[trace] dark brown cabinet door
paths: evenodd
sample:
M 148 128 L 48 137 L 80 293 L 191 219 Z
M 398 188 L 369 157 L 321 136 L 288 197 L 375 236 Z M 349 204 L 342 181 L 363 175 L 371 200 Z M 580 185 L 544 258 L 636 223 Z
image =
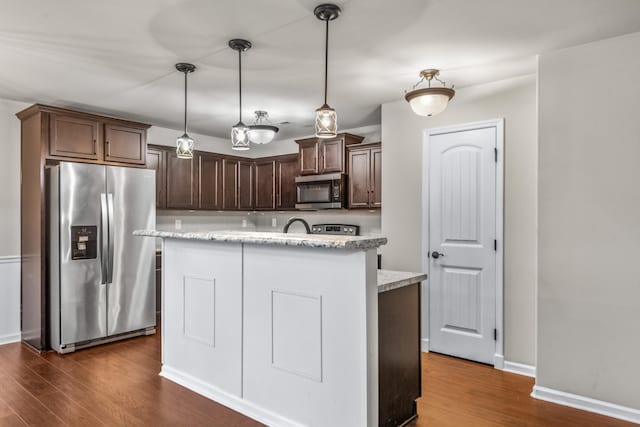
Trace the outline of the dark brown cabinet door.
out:
M 223 209 L 222 184 L 222 158 L 218 156 L 199 153 L 197 154 L 198 168 L 198 186 L 199 190 L 198 205 L 199 209 L 214 210 L 219 210 Z
M 97 160 L 100 158 L 99 144 L 98 141 L 100 122 L 89 118 L 51 114 L 50 117 L 49 154 L 53 156 Z
M 371 196 L 370 203 L 371 207 L 379 208 L 382 204 L 381 198 L 382 184 L 382 168 L 381 170 L 382 162 L 382 151 L 380 147 L 371 149 L 371 156 L 370 160 L 371 164 Z
M 166 150 L 151 147 L 147 148 L 146 163 L 148 169 L 152 169 L 156 171 L 156 207 L 160 209 L 166 208 Z
M 319 173 L 321 174 L 339 172 L 344 172 L 344 140 L 340 137 L 335 139 L 327 139 L 319 142 L 320 150 L 320 168 Z
M 299 150 L 300 169 L 299 171 L 300 175 L 310 175 L 319 173 L 319 144 L 314 141 L 300 143 Z
M 242 210 L 247 210 L 254 209 L 255 205 L 254 204 L 254 162 L 250 161 L 238 161 L 238 208 Z
M 276 206 L 277 209 L 294 209 L 296 202 L 296 187 L 295 178 L 298 174 L 298 156 L 293 156 L 286 159 L 279 159 L 276 163 L 276 183 L 277 187 L 276 194 L 277 201 Z
M 363 150 L 357 150 L 349 151 L 349 174 L 348 178 L 349 186 L 349 208 L 366 208 L 370 206 L 371 187 L 370 182 L 371 170 L 370 166 L 371 152 L 368 148 Z
M 104 161 L 137 164 L 145 164 L 146 144 L 146 130 L 107 123 L 104 123 Z
M 172 150 L 167 152 L 166 158 L 167 170 L 166 176 L 167 182 L 167 208 L 186 209 L 195 209 L 198 207 L 197 198 L 198 191 L 196 177 L 197 177 L 196 162 L 192 159 L 182 159 L 177 157 L 176 153 Z
M 276 206 L 276 163 L 273 159 L 266 161 L 255 161 L 255 208 L 261 210 L 274 210 Z
M 222 186 L 223 210 L 238 210 L 238 169 L 239 163 L 237 160 L 225 159 L 223 161 L 223 182 Z

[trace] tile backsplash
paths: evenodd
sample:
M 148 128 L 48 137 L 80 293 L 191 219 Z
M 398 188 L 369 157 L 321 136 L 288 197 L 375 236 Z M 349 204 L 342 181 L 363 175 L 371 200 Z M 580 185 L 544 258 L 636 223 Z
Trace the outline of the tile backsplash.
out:
M 175 231 L 177 221 L 182 231 L 227 230 L 268 231 L 280 232 L 289 218 L 293 216 L 304 218 L 310 225 L 322 223 L 334 223 L 351 224 L 360 226 L 361 235 L 378 235 L 381 231 L 380 211 L 356 210 L 342 210 L 269 212 L 222 212 L 180 211 L 158 210 L 156 216 L 156 226 L 158 230 Z M 295 223 L 290 228 L 290 232 L 304 232 L 303 224 Z

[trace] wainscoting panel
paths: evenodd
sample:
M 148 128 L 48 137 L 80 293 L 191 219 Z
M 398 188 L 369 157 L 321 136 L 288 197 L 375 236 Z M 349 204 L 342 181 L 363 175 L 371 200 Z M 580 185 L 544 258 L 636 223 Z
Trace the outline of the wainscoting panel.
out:
M 5 256 L 0 258 L 0 345 L 20 341 L 21 337 L 20 328 L 20 256 Z

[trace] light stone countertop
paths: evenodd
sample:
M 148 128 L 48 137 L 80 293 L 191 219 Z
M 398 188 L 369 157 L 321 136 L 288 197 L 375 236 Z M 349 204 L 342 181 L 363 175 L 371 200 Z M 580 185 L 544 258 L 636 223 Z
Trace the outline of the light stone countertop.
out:
M 268 245 L 320 248 L 364 250 L 376 248 L 387 243 L 387 239 L 383 237 L 326 235 L 316 234 L 303 234 L 247 231 L 212 231 L 190 232 L 147 230 L 136 230 L 132 234 L 139 236 L 193 240 Z
M 388 291 L 400 288 L 423 281 L 427 279 L 427 273 L 419 273 L 398 271 L 386 270 L 378 270 L 378 293 L 382 293 Z

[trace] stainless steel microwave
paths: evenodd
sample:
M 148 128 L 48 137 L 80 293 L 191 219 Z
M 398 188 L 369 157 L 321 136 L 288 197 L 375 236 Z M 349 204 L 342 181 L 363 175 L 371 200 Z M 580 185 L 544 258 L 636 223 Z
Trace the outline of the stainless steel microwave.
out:
M 319 209 L 339 209 L 346 206 L 346 179 L 344 174 L 337 173 L 332 174 L 300 176 L 295 179 L 297 190 L 296 209 L 308 209 L 312 210 Z

